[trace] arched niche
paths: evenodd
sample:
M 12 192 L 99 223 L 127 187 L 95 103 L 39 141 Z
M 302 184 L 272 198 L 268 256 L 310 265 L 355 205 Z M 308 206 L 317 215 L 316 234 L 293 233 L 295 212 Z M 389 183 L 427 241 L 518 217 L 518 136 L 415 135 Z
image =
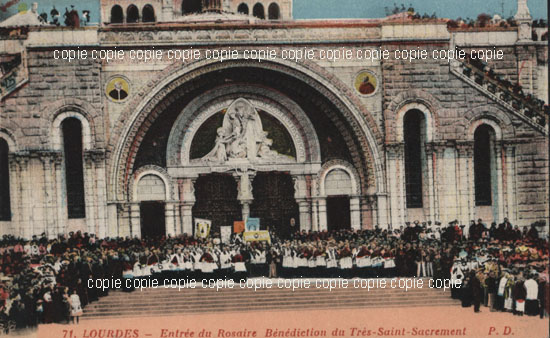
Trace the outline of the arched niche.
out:
M 197 132 L 207 120 L 230 106 L 237 99 L 244 98 L 252 104 L 256 109 L 268 114 L 279 122 L 288 131 L 295 149 L 296 157 L 292 162 L 303 163 L 307 162 L 320 163 L 320 146 L 313 126 L 307 116 L 297 104 L 285 97 L 275 92 L 271 92 L 255 86 L 245 85 L 241 86 L 223 86 L 198 97 L 184 108 L 177 119 L 172 129 L 168 140 L 167 159 L 166 163 L 168 167 L 186 166 L 192 164 L 190 152 L 193 141 Z
M 170 178 L 167 172 L 162 168 L 150 165 L 138 169 L 133 176 L 131 193 L 132 192 L 131 200 L 135 202 L 150 201 L 170 201 L 172 189 L 170 183 Z

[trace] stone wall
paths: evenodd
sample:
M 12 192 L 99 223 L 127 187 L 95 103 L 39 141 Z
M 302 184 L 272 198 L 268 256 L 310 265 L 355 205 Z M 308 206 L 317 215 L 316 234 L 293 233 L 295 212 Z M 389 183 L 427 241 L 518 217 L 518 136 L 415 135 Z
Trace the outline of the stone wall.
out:
M 386 225 L 391 222 L 394 227 L 415 219 L 447 222 L 456 218 L 463 224 L 481 215 L 488 221 L 501 221 L 504 216 L 522 226 L 548 217 L 548 136 L 536 129 L 515 112 L 492 99 L 488 94 L 451 71 L 451 64 L 431 59 L 421 61 L 405 62 L 392 59 L 379 62 L 360 62 L 356 60 L 333 62 L 318 60 L 297 64 L 317 76 L 307 80 L 322 89 L 332 88 L 364 119 L 352 127 L 356 130 L 363 128 L 380 140 L 380 165 L 372 170 L 382 174 L 381 184 L 373 191 L 361 187 L 361 196 L 353 197 L 354 226 Z M 143 93 L 171 69 L 189 65 L 170 65 L 164 61 L 146 65 L 124 60 L 116 64 L 84 60 L 68 62 L 53 59 L 54 41 L 77 42 L 76 36 L 88 36 L 90 44 L 98 40 L 96 31 L 59 29 L 36 32 L 30 35 L 26 52 L 30 79 L 25 85 L 0 102 L 0 132 L 12 136 L 15 146 L 10 148 L 10 181 L 13 218 L 11 222 L 0 222 L 0 232 L 28 237 L 44 232 L 50 236 L 77 229 L 111 236 L 139 234 L 139 204 L 129 201 L 107 201 L 108 180 L 107 163 L 114 150 L 112 139 L 117 137 L 141 102 Z M 327 41 L 324 48 L 342 46 L 333 41 L 348 36 L 347 48 L 381 47 L 391 51 L 419 45 L 429 50 L 450 47 L 450 34 L 439 24 L 408 31 L 397 25 L 378 27 L 356 25 L 328 28 L 308 28 L 297 24 L 296 28 L 268 27 L 250 32 L 243 28 L 214 31 L 174 31 L 143 33 L 106 31 L 99 43 L 111 46 L 119 42 L 128 47 L 142 46 L 144 37 L 163 38 L 177 46 L 184 41 L 190 45 L 199 41 L 199 34 L 210 34 L 210 41 L 226 36 L 219 44 L 231 43 L 231 38 L 241 34 L 250 34 L 247 39 L 256 39 L 261 47 L 270 47 L 270 41 L 279 39 L 280 46 L 295 46 L 289 42 L 300 41 L 305 45 Z M 67 220 L 64 180 L 63 155 L 59 140 L 59 119 L 72 116 L 83 120 L 86 219 Z M 426 169 L 424 175 L 425 206 L 418 210 L 407 209 L 405 203 L 402 119 L 407 110 L 415 108 L 424 112 L 426 117 Z M 495 128 L 497 139 L 494 151 L 496 167 L 496 203 L 488 209 L 475 208 L 473 177 L 473 130 L 483 122 Z M 490 63 L 497 73 L 529 85 L 533 93 L 544 91 L 544 72 L 540 62 L 547 54 L 547 48 L 539 44 L 501 46 L 505 51 L 505 61 Z M 178 224 L 191 223 L 192 182 L 172 195 L 181 197 L 167 205 L 167 229 L 176 234 Z M 105 96 L 104 89 L 110 77 L 124 75 L 131 84 L 131 95 L 126 102 L 114 102 Z M 352 85 L 355 77 L 361 70 L 369 70 L 377 76 L 379 89 L 371 96 L 360 96 Z M 327 176 L 327 194 L 349 193 L 344 172 L 334 171 Z M 140 199 L 162 199 L 158 180 L 151 182 L 146 176 L 137 188 Z M 307 194 L 299 195 L 303 213 L 311 212 Z M 352 152 L 353 163 L 361 163 L 360 154 Z M 464 45 L 470 48 L 484 45 L 469 43 L 463 38 Z M 360 141 L 365 153 L 369 152 L 364 143 L 366 138 Z M 518 68 L 529 70 L 518 76 Z M 318 211 L 326 207 L 316 201 Z M 142 128 L 146 131 L 148 120 L 144 120 Z M 47 42 L 48 33 L 55 37 Z M 361 37 L 369 41 L 357 42 Z M 354 138 L 350 132 L 345 138 Z

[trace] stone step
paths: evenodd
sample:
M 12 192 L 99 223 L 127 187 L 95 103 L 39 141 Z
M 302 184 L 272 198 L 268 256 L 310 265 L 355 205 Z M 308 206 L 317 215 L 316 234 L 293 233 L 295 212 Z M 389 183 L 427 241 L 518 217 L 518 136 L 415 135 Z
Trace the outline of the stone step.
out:
M 389 287 L 385 288 L 374 288 L 370 289 L 364 288 L 355 288 L 351 286 L 347 288 L 338 288 L 330 290 L 325 288 L 312 287 L 307 289 L 302 288 L 293 290 L 288 288 L 280 288 L 276 287 L 269 289 L 265 288 L 255 289 L 237 287 L 232 289 L 226 288 L 222 288 L 218 290 L 214 288 L 181 289 L 160 287 L 155 289 L 136 289 L 133 293 L 148 294 L 153 293 L 156 295 L 173 295 L 175 292 L 188 295 L 201 294 L 205 292 L 215 292 L 219 294 L 224 293 L 228 294 L 233 293 L 245 293 L 253 291 L 257 294 L 264 293 L 271 293 L 275 292 L 282 293 L 294 293 L 298 292 L 311 293 L 323 293 L 327 292 L 336 293 L 354 292 L 375 293 L 388 293 L 403 292 L 401 293 L 446 292 L 441 289 L 430 289 L 429 287 L 404 290 L 406 289 L 397 288 L 393 289 Z M 109 296 L 113 295 L 122 297 L 127 295 L 128 293 L 113 291 Z
M 172 306 L 160 305 L 156 307 L 150 307 L 127 309 L 123 310 L 111 307 L 109 310 L 85 312 L 83 318 L 116 317 L 131 317 L 174 314 L 193 313 L 218 312 L 232 311 L 234 312 L 257 311 L 292 310 L 299 309 L 316 309 L 339 308 L 370 308 L 403 307 L 434 306 L 456 306 L 460 303 L 449 298 L 445 300 L 430 300 L 428 303 L 415 301 L 405 301 L 401 300 L 392 302 L 383 301 L 373 302 L 358 302 L 336 303 L 331 301 L 325 302 L 309 302 L 303 303 L 297 302 L 279 303 L 266 306 L 266 304 L 246 304 L 242 305 L 230 304 L 217 304 L 210 306 L 196 307 L 185 307 L 185 305 Z
M 360 299 L 371 300 L 369 301 L 384 300 L 403 299 L 403 295 L 373 295 L 363 296 L 351 294 L 341 295 L 333 295 L 327 294 L 327 295 L 299 296 L 293 295 L 277 296 L 267 298 L 265 297 L 244 298 L 240 296 L 220 297 L 222 296 L 188 297 L 183 296 L 163 297 L 139 297 L 127 299 L 106 299 L 90 304 L 88 308 L 96 308 L 119 305 L 131 306 L 148 305 L 153 305 L 161 302 L 165 304 L 172 303 L 179 303 L 184 302 L 188 304 L 215 303 L 225 300 L 236 302 L 272 302 L 278 300 L 315 300 L 320 298 L 330 300 L 338 301 Z M 411 294 L 405 298 L 415 300 L 422 300 L 427 298 L 434 299 L 440 298 L 445 299 L 450 298 L 448 293 L 438 295 L 429 295 L 421 294 L 417 295 Z
M 222 296 L 226 297 L 235 296 L 246 295 L 251 292 L 258 296 L 269 295 L 294 295 L 298 294 L 317 295 L 327 295 L 331 294 L 340 295 L 352 294 L 357 295 L 419 295 L 446 294 L 450 291 L 428 290 L 409 291 L 399 290 L 365 290 L 361 289 L 333 290 L 331 291 L 323 289 L 317 290 L 298 290 L 294 291 L 288 290 L 258 290 L 254 291 L 253 289 L 240 291 L 239 290 L 229 291 L 218 291 L 212 289 L 198 292 L 181 291 L 175 290 L 161 291 L 153 293 L 149 292 L 142 292 L 138 290 L 130 293 L 122 292 L 111 292 L 107 298 L 112 299 L 125 299 L 129 296 L 136 297 L 173 297 L 177 296 L 194 297 L 201 297 L 208 296 L 215 297 Z
M 459 305 L 458 301 L 451 299 L 449 290 L 431 289 L 427 287 L 411 290 L 384 288 L 365 289 L 349 287 L 330 290 L 321 288 L 298 289 L 294 290 L 285 288 L 261 288 L 257 290 L 237 287 L 232 289 L 226 288 L 218 290 L 206 288 L 185 289 L 179 292 L 177 289 L 153 288 L 138 290 L 130 293 L 119 290 L 110 292 L 109 295 L 87 306 L 84 310 L 83 318 L 130 317 L 174 315 L 185 313 L 212 313 L 228 311 L 234 312 L 251 311 L 274 311 L 308 309 L 353 308 L 409 307 L 430 306 L 450 306 Z

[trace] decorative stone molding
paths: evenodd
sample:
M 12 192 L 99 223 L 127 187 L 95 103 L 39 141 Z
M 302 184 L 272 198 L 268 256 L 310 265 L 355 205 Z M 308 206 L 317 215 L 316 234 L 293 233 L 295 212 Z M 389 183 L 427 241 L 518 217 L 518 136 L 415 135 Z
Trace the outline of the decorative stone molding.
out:
M 355 140 L 363 151 L 360 155 L 365 158 L 361 166 L 363 174 L 362 185 L 376 185 L 380 193 L 385 190 L 383 174 L 384 166 L 379 154 L 382 138 L 374 119 L 350 88 L 337 79 L 334 74 L 328 72 L 312 62 L 296 63 L 283 60 L 278 60 L 260 63 L 252 60 L 235 60 L 222 63 L 213 61 L 202 60 L 187 64 L 184 68 L 179 62 L 169 67 L 152 80 L 137 93 L 135 97 L 143 97 L 143 100 L 137 100 L 127 105 L 112 133 L 113 137 L 109 146 L 110 153 L 109 192 L 110 199 L 123 199 L 128 186 L 128 180 L 136 152 L 143 135 L 138 137 L 138 133 L 143 122 L 149 115 L 167 96 L 178 88 L 182 88 L 193 79 L 199 76 L 219 70 L 235 67 L 260 67 L 290 75 L 312 87 L 333 103 L 346 120 L 355 136 Z
M 0 139 L 1 139 L 5 140 L 8 146 L 9 152 L 10 154 L 15 152 L 18 150 L 17 145 L 17 144 L 11 133 L 7 133 L 9 132 L 5 129 L 4 128 L 0 128 Z
M 81 123 L 82 129 L 82 145 L 84 151 L 90 150 L 94 148 L 94 145 L 92 139 L 92 130 L 87 117 L 84 113 L 80 112 L 64 111 L 58 113 L 55 117 L 52 123 L 50 140 L 51 144 L 51 148 L 55 150 L 62 151 L 63 149 L 63 138 L 61 129 L 61 125 L 64 120 L 68 118 L 74 118 L 78 119 Z
M 360 182 L 358 172 L 352 165 L 345 161 L 341 160 L 332 160 L 325 163 L 318 174 L 317 178 L 319 189 L 319 196 L 326 197 L 325 182 L 326 177 L 332 170 L 339 169 L 345 171 L 349 176 L 351 181 L 352 187 L 352 195 L 358 196 L 361 195 L 361 187 L 359 183 Z
M 479 106 L 472 109 L 465 114 L 463 119 L 464 123 L 463 135 L 465 140 L 473 140 L 475 129 L 482 124 L 489 124 L 495 131 L 497 140 L 514 138 L 516 133 L 512 121 L 509 116 L 505 113 L 492 106 Z
M 297 104 L 284 96 L 267 89 L 249 85 L 241 86 L 225 86 L 206 93 L 198 97 L 191 102 L 182 110 L 171 131 L 168 142 L 167 157 L 167 165 L 171 167 L 186 165 L 190 164 L 189 154 L 192 142 L 201 125 L 209 118 L 221 110 L 226 108 L 236 99 L 240 97 L 246 97 L 256 108 L 264 111 L 277 119 L 288 131 L 295 147 L 298 163 L 309 162 L 320 162 L 320 147 L 315 130 L 310 120 Z
M 82 121 L 83 133 L 83 138 L 87 134 L 87 139 L 83 139 L 83 147 L 85 150 L 99 147 L 103 144 L 102 133 L 95 129 L 103 130 L 96 127 L 101 125 L 102 116 L 97 113 L 102 110 L 96 108 L 86 101 L 76 98 L 68 97 L 48 103 L 45 107 L 40 109 L 45 112 L 44 116 L 49 119 L 52 126 L 48 133 L 48 137 L 47 142 L 51 142 L 52 149 L 58 149 L 60 144 L 58 140 L 60 134 L 58 128 L 65 117 L 73 117 L 77 118 Z
M 136 170 L 133 175 L 131 188 L 130 190 L 129 201 L 138 202 L 138 198 L 137 189 L 140 179 L 147 175 L 153 175 L 159 177 L 164 183 L 165 189 L 166 201 L 175 200 L 177 199 L 175 195 L 175 189 L 172 185 L 172 180 L 168 173 L 165 169 L 155 165 L 145 165 Z
M 393 132 L 386 133 L 386 143 L 403 142 L 403 118 L 406 112 L 412 109 L 417 109 L 424 113 L 426 124 L 426 129 L 427 141 L 434 141 L 440 139 L 439 132 L 439 118 L 438 111 L 442 109 L 440 102 L 432 95 L 422 90 L 412 89 L 402 92 L 395 96 L 384 111 L 384 114 L 386 119 L 387 129 L 393 129 Z
M 434 120 L 432 111 L 423 103 L 418 102 L 414 102 L 406 103 L 399 105 L 399 109 L 396 113 L 395 124 L 395 142 L 404 142 L 404 118 L 407 113 L 411 110 L 417 110 L 423 113 L 425 122 L 426 136 L 425 142 L 431 142 L 436 140 L 436 129 L 434 126 Z

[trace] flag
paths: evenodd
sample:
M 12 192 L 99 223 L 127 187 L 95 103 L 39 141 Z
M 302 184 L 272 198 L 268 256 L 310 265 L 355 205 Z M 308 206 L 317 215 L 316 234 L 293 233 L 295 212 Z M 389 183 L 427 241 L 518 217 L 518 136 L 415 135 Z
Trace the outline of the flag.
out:
M 207 238 L 209 235 L 211 227 L 211 221 L 205 219 L 195 218 L 195 236 L 201 238 Z
M 248 218 L 246 221 L 246 231 L 259 231 L 260 229 L 260 219 L 258 218 Z
M 233 230 L 234 233 L 240 233 L 244 232 L 245 228 L 245 224 L 244 221 L 234 221 Z
M 230 243 L 231 235 L 231 226 L 221 226 L 220 228 L 220 232 L 221 242 L 225 244 L 229 244 Z
M 261 231 L 250 231 L 244 232 L 243 236 L 243 240 L 246 242 L 257 241 L 265 241 L 271 244 L 271 240 L 270 236 L 269 231 L 265 230 Z

